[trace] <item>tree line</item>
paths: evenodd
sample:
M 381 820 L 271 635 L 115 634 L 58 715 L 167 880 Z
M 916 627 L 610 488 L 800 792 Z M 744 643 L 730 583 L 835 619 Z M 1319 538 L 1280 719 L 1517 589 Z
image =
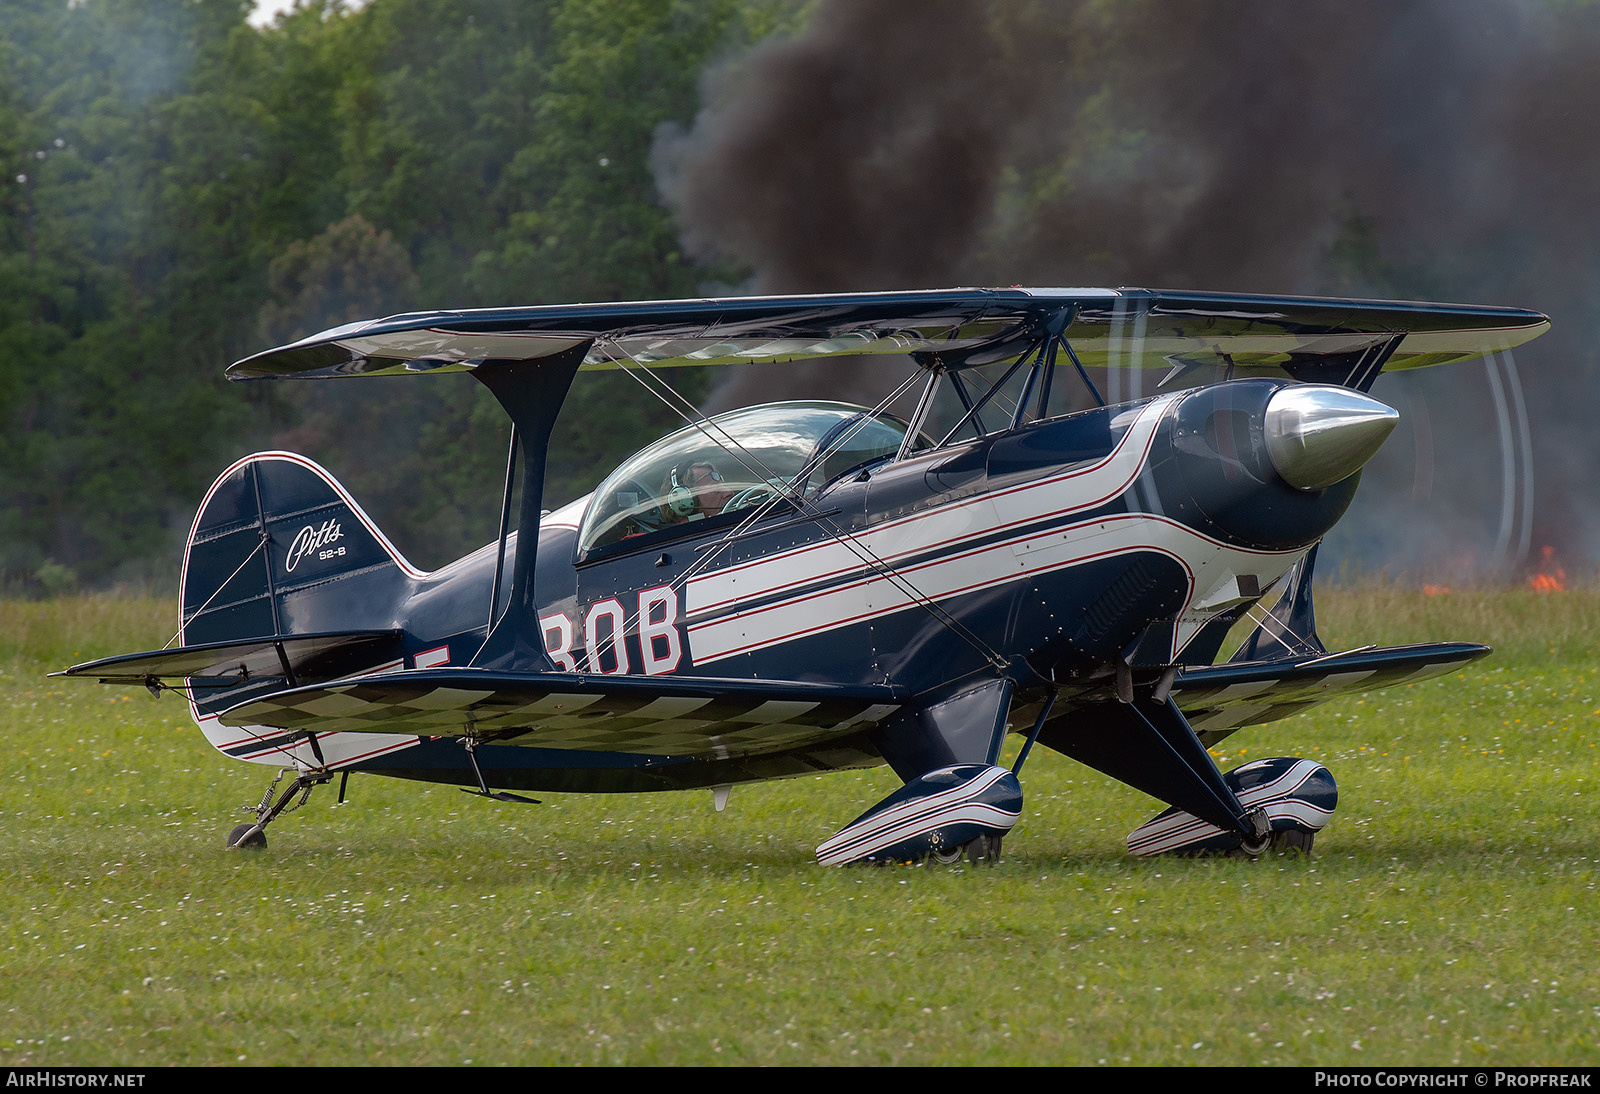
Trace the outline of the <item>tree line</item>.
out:
M 796 5 L 716 0 L 375 0 L 355 10 L 336 0 L 311 0 L 265 29 L 247 24 L 248 0 L 7 0 L 0 27 L 0 576 L 12 590 L 125 580 L 171 584 L 191 514 L 209 480 L 233 458 L 260 447 L 289 447 L 325 461 L 418 564 L 433 566 L 493 538 L 509 431 L 504 416 L 478 385 L 459 377 L 339 384 L 226 384 L 221 373 L 228 362 L 342 322 L 408 310 L 688 296 L 721 273 L 687 259 L 651 181 L 650 152 L 658 127 L 695 116 L 698 74 L 719 54 L 734 54 L 796 16 Z M 548 496 L 557 501 L 579 495 L 625 453 L 674 424 L 674 416 L 624 375 L 583 376 L 555 438 Z

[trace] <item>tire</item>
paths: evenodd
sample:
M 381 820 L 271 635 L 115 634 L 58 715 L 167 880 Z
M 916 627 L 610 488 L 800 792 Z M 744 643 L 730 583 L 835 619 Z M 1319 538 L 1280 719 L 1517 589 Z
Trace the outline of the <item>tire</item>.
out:
M 229 848 L 253 850 L 264 850 L 267 846 L 267 839 L 264 831 L 255 831 L 252 835 L 250 831 L 256 827 L 252 822 L 235 826 L 228 835 L 226 844 Z
M 1274 849 L 1283 854 L 1297 854 L 1310 857 L 1315 839 L 1315 833 L 1290 829 L 1274 833 L 1272 844 Z
M 965 845 L 968 859 L 971 864 L 976 865 L 983 863 L 995 863 L 1000 861 L 1002 836 L 985 834 L 974 838 Z

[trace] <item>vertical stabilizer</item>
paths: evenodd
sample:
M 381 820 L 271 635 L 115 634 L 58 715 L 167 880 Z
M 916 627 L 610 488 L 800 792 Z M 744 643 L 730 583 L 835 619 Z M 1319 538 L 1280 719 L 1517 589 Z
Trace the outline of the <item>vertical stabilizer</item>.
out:
M 184 645 L 326 631 L 389 628 L 408 581 L 423 575 L 404 559 L 343 487 L 316 462 L 292 452 L 269 452 L 252 455 L 229 467 L 211 487 L 200 507 L 186 549 L 181 586 L 181 640 Z
M 216 715 L 240 701 L 306 682 L 380 667 L 399 655 L 400 637 L 396 615 L 416 579 L 426 576 L 407 562 L 342 486 L 313 460 L 291 452 L 265 452 L 246 457 L 224 471 L 207 493 L 194 522 L 185 554 L 180 596 L 180 642 L 186 646 L 335 632 L 371 632 L 371 643 L 342 643 L 328 655 L 305 661 L 287 655 L 292 643 L 267 643 L 277 651 L 277 664 L 246 666 L 246 675 L 188 676 L 186 685 L 192 716 L 215 748 L 234 758 L 273 766 L 322 767 L 414 745 L 416 738 L 344 733 L 320 742 L 266 727 L 223 727 Z

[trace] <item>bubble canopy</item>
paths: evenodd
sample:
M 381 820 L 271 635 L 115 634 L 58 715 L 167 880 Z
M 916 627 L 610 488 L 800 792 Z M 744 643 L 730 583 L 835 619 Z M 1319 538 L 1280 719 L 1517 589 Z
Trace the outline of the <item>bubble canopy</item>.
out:
M 670 434 L 627 459 L 597 489 L 579 535 L 581 553 L 638 540 L 639 547 L 690 529 L 686 526 L 755 508 L 777 496 L 813 497 L 846 473 L 898 452 L 908 426 L 894 416 L 873 413 L 862 407 L 841 402 L 797 401 L 761 405 L 728 412 Z

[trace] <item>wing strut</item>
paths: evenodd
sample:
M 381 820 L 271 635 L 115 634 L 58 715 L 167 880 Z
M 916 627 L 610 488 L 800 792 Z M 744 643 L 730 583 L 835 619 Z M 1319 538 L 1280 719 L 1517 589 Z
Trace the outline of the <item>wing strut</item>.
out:
M 1071 345 L 1064 336 L 1058 336 L 1057 340 L 1066 351 L 1072 361 L 1084 383 L 1095 399 L 1098 406 L 1103 407 L 1107 405 L 1105 400 L 1088 375 L 1086 370 Z
M 970 422 L 974 422 L 981 433 L 983 429 L 981 419 L 977 417 L 985 406 L 997 395 L 1008 380 L 1027 363 L 1027 359 L 1034 352 L 1031 347 L 1001 376 L 977 402 L 969 407 L 966 414 L 951 428 L 935 447 L 941 448 L 950 442 Z M 1025 398 L 1019 404 L 1025 403 Z
M 946 373 L 940 368 L 929 369 L 929 376 L 911 418 L 905 435 L 895 457 L 896 461 L 903 460 L 914 450 L 917 438 L 922 428 Z
M 1021 393 L 1018 398 L 1011 422 L 1011 429 L 1018 429 L 1021 425 L 1036 379 L 1040 381 L 1040 393 L 1035 420 L 1042 420 L 1047 416 L 1050 382 L 1056 361 L 1058 344 L 1066 345 L 1062 333 L 1073 317 L 1073 309 L 1061 309 L 1051 318 L 1046 328 L 1046 338 L 1042 341 Z M 1098 390 L 1090 383 L 1090 389 L 1103 406 L 1104 400 L 1100 399 Z M 1068 352 L 1076 364 L 1076 358 L 1069 345 Z M 1086 383 L 1087 375 L 1083 373 Z
M 1073 309 L 1065 308 L 1050 316 L 1038 341 L 1030 344 L 1010 367 L 974 402 L 959 372 L 949 372 L 953 387 L 965 410 L 963 416 L 934 447 L 946 446 L 964 429 L 971 426 L 979 437 L 988 433 L 980 414 L 1014 375 L 1026 365 L 1028 369 L 1020 391 L 1012 407 L 1009 422 L 1012 429 L 1021 428 L 1030 402 L 1037 396 L 1034 420 L 1041 421 L 1048 417 L 1051 388 L 1059 350 L 1064 349 L 1076 367 L 1087 389 L 1099 406 L 1106 406 L 1105 400 L 1091 380 L 1064 334 L 1075 314 Z M 929 365 L 917 355 L 919 363 L 939 377 L 945 370 L 935 362 Z M 904 458 L 907 452 L 903 449 L 898 458 Z

